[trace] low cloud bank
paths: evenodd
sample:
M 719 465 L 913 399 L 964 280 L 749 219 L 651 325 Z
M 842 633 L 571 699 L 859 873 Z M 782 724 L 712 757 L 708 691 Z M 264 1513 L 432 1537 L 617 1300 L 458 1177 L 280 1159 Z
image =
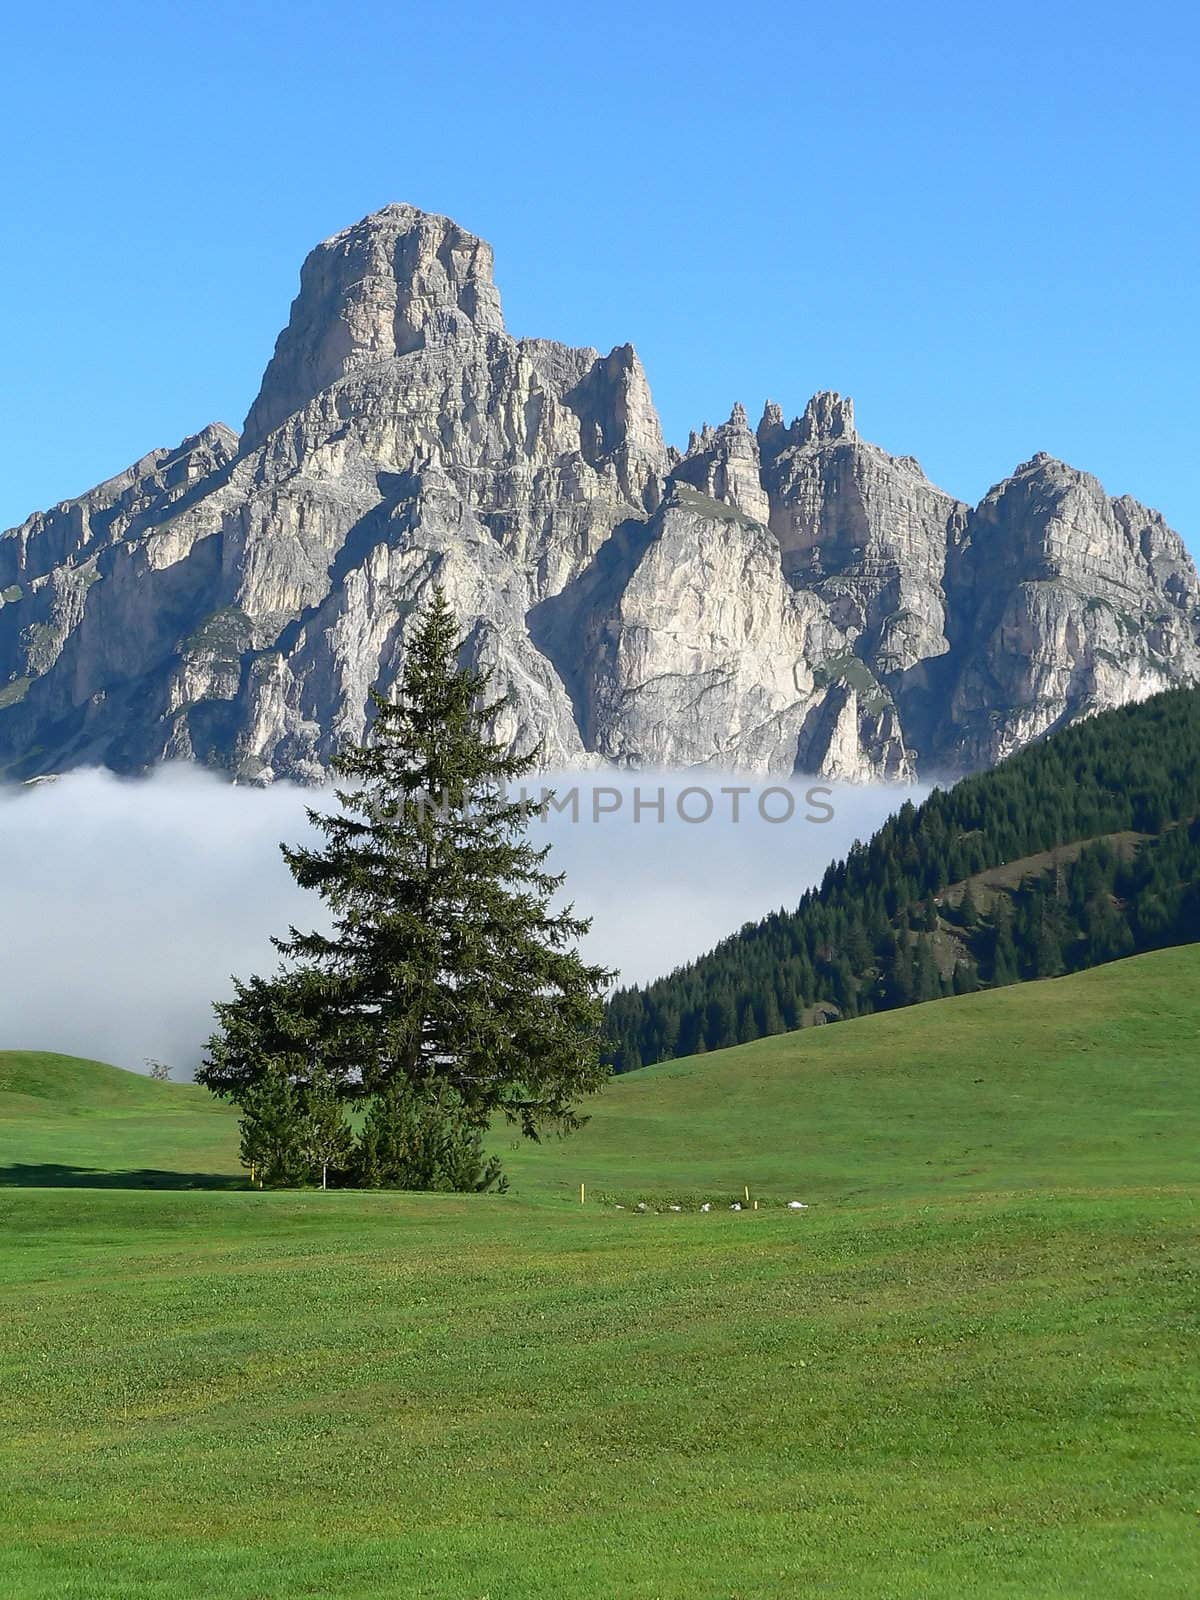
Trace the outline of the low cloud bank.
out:
M 304 811 L 332 804 L 328 794 L 281 785 L 264 791 L 232 787 L 193 767 L 166 767 L 147 780 L 127 781 L 93 770 L 29 788 L 0 790 L 0 1048 L 52 1049 L 142 1069 L 147 1056 L 167 1061 L 178 1079 L 191 1075 L 212 1025 L 211 1002 L 230 993 L 230 975 L 273 969 L 270 934 L 323 924 L 321 903 L 294 885 L 278 851 L 279 840 L 298 843 L 313 836 Z M 745 922 L 796 900 L 856 838 L 866 838 L 904 798 L 920 799 L 925 791 L 799 783 L 786 790 L 741 778 L 688 775 L 621 777 L 573 774 L 550 779 L 564 808 L 532 823 L 533 838 L 553 844 L 552 867 L 567 874 L 567 894 L 595 922 L 586 946 L 591 959 L 621 970 L 623 983 L 646 981 L 701 953 Z

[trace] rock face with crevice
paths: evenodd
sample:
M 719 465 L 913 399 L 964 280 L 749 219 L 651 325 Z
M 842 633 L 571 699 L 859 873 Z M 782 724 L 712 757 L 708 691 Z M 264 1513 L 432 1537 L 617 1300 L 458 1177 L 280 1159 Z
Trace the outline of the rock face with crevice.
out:
M 1200 582 L 1181 541 L 1156 514 L 1050 457 L 1034 457 L 972 509 L 930 484 L 916 461 L 860 440 L 850 400 L 822 393 L 790 425 L 770 402 L 755 430 L 739 403 L 726 423 L 697 431 L 683 454 L 665 446 L 645 373 L 630 344 L 604 354 L 506 332 L 488 245 L 446 218 L 391 205 L 316 248 L 240 437 L 218 424 L 0 536 L 0 773 L 25 778 L 92 762 L 134 772 L 165 758 L 193 758 L 245 781 L 320 781 L 339 746 L 364 734 L 370 686 L 394 683 L 413 617 L 440 583 L 464 625 L 466 656 L 493 671 L 493 690 L 508 696 L 496 732 L 541 753 L 546 766 L 703 767 L 867 780 L 964 771 L 989 764 L 1062 722 L 1200 677 Z

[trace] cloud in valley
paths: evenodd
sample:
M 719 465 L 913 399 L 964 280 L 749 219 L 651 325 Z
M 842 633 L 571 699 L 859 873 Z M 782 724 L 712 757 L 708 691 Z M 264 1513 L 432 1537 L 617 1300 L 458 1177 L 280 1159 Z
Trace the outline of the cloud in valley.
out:
M 194 768 L 167 767 L 145 780 L 127 781 L 93 770 L 21 789 L 0 789 L 0 1048 L 46 1049 L 95 1057 L 139 1070 L 147 1057 L 166 1060 L 178 1079 L 191 1074 L 211 1027 L 211 1002 L 230 993 L 230 976 L 273 968 L 270 934 L 322 922 L 320 903 L 295 887 L 278 852 L 278 841 L 299 842 L 311 835 L 304 808 L 330 804 L 329 795 L 284 785 L 265 790 L 232 787 Z M 866 838 L 896 805 L 925 791 L 839 785 L 805 801 L 812 779 L 793 786 L 791 820 L 767 821 L 789 810 L 782 790 L 740 778 L 693 774 L 664 776 L 573 775 L 557 780 L 560 797 L 577 788 L 578 804 L 533 824 L 535 836 L 553 843 L 552 865 L 568 874 L 567 890 L 581 912 L 595 918 L 587 949 L 593 959 L 621 970 L 624 982 L 645 981 L 700 953 L 746 921 L 793 902 L 856 837 Z M 806 822 L 831 807 L 831 821 Z

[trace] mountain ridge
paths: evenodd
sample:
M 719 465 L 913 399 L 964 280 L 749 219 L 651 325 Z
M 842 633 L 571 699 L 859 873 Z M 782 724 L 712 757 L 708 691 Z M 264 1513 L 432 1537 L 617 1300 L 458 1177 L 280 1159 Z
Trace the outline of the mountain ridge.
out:
M 789 424 L 771 401 L 755 428 L 739 402 L 726 422 L 694 432 L 683 452 L 665 442 L 644 369 L 632 344 L 603 353 L 507 333 L 489 245 L 448 218 L 392 204 L 315 248 L 240 436 L 217 423 L 0 535 L 0 774 L 23 778 L 90 762 L 136 772 L 164 758 L 195 759 L 247 782 L 320 781 L 339 744 L 364 734 L 370 685 L 395 681 L 409 619 L 439 581 L 465 626 L 466 652 L 510 698 L 496 736 L 542 750 L 547 766 L 704 766 L 871 781 L 978 770 L 1067 721 L 1200 678 L 1200 580 L 1183 544 L 1160 515 L 1046 454 L 1034 455 L 972 508 L 929 482 L 913 456 L 895 456 L 859 437 L 851 399 L 822 392 Z

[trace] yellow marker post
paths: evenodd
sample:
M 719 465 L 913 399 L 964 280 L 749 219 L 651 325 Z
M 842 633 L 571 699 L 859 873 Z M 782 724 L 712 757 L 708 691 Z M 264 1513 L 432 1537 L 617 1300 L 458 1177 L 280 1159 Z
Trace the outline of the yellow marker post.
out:
M 580 1202 L 582 1206 L 585 1202 L 585 1184 L 581 1181 L 580 1188 Z
M 750 1194 L 749 1189 L 747 1184 L 744 1187 L 745 1200 L 747 1204 L 750 1202 Z

